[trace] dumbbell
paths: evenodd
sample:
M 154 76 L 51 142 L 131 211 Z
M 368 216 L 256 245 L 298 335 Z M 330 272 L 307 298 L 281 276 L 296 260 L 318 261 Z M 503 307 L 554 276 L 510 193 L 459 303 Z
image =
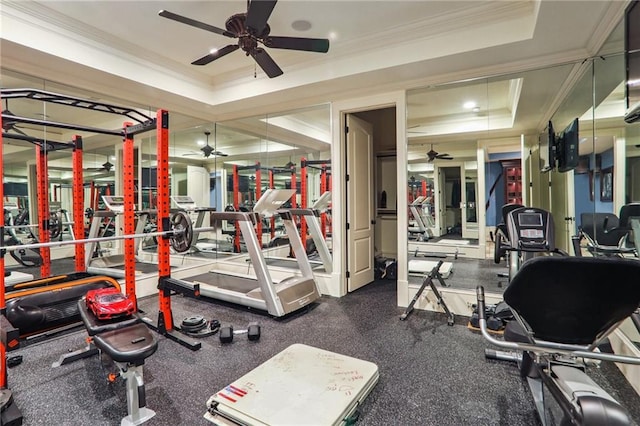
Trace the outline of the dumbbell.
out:
M 261 333 L 261 329 L 260 325 L 256 322 L 251 322 L 247 327 L 247 329 L 238 330 L 234 330 L 232 325 L 225 326 L 220 328 L 219 333 L 220 343 L 230 343 L 233 341 L 234 335 L 239 334 L 247 334 L 249 341 L 259 341 Z

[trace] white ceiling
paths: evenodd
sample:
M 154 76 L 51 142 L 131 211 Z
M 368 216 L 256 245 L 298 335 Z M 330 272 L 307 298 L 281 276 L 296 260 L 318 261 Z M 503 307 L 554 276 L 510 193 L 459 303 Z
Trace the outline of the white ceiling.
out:
M 269 112 L 271 135 L 276 143 L 295 140 L 307 151 L 324 150 L 329 129 L 328 108 L 309 109 L 307 114 L 288 114 L 276 125 L 275 113 L 355 97 L 390 91 L 427 87 L 458 80 L 577 61 L 597 54 L 621 18 L 627 2 L 584 0 L 457 1 L 279 0 L 269 20 L 272 35 L 331 39 L 328 54 L 266 49 L 283 70 L 285 75 L 269 80 L 255 64 L 239 50 L 202 67 L 190 65 L 191 61 L 234 40 L 159 17 L 158 10 L 164 9 L 222 28 L 227 17 L 246 10 L 246 1 L 25 1 L 3 0 L 0 6 L 0 56 L 2 68 L 47 79 L 44 89 L 95 93 L 100 97 L 150 109 L 167 108 L 176 118 L 171 129 L 188 128 L 193 123 L 229 122 L 227 133 L 242 133 L 248 152 L 261 147 L 260 119 L 240 120 L 246 116 L 262 117 Z M 496 119 L 499 115 L 519 130 L 536 128 L 541 123 L 517 122 L 516 117 L 529 108 L 517 99 L 535 98 L 543 86 L 525 81 L 493 82 L 491 104 L 484 105 Z M 454 111 L 452 88 L 444 87 L 438 100 L 439 89 L 409 97 L 409 127 L 418 131 L 434 121 L 455 121 L 465 117 Z M 233 154 L 242 145 L 227 135 L 227 147 L 222 136 L 216 139 L 219 150 Z M 291 27 L 295 20 L 308 20 L 312 28 L 301 33 Z M 213 124 L 187 131 L 190 144 Z M 468 96 L 474 85 L 466 84 L 460 87 L 460 97 Z M 548 94 L 533 108 L 552 107 Z M 2 85 L 9 88 L 15 83 L 4 71 Z M 562 80 L 548 84 L 553 88 L 562 87 Z M 409 134 L 422 144 L 424 135 Z M 475 88 L 487 91 L 486 84 Z

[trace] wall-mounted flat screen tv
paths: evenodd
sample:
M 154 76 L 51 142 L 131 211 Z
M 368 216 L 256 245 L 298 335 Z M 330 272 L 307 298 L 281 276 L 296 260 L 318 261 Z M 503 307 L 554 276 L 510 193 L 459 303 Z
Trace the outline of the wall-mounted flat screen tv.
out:
M 625 120 L 628 124 L 640 120 L 640 1 L 636 0 L 629 4 L 625 12 L 625 53 L 626 75 L 626 92 L 627 112 L 625 116 Z
M 539 146 L 540 168 L 541 172 L 547 172 L 555 169 L 556 161 L 556 153 L 555 149 L 556 145 L 554 129 L 551 121 L 549 121 L 547 126 L 543 132 L 539 137 Z

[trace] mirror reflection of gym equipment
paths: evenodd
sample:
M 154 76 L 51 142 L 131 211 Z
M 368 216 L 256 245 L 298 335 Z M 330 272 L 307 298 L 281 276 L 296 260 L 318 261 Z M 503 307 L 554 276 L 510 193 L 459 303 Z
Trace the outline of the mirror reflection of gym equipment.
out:
M 375 225 L 375 248 L 349 247 L 356 217 L 347 219 L 346 205 L 367 185 L 337 147 L 356 99 L 282 112 L 258 91 L 249 111 L 261 111 L 261 116 L 243 117 L 240 109 L 229 113 L 223 103 L 212 112 L 189 101 L 188 110 L 200 117 L 171 115 L 171 130 L 164 135 L 135 137 L 134 156 L 124 158 L 120 134 L 85 137 L 84 192 L 86 217 L 70 214 L 78 192 L 77 177 L 71 186 L 72 149 L 49 150 L 43 140 L 46 161 L 20 144 L 5 144 L 5 237 L 9 274 L 5 279 L 10 315 L 16 313 L 17 285 L 38 286 L 39 277 L 74 263 L 71 241 L 85 234 L 95 243 L 78 267 L 118 274 L 92 283 L 138 301 L 146 313 L 159 311 L 158 330 L 169 324 L 168 336 L 190 321 L 175 326 L 167 299 L 177 293 L 175 316 L 193 307 L 203 308 L 200 318 L 209 332 L 214 318 L 263 319 L 263 340 L 276 336 L 283 348 L 295 338 L 396 360 L 381 365 L 380 373 L 388 381 L 371 406 L 361 403 L 379 377 L 376 365 L 296 343 L 279 353 L 247 339 L 204 345 L 205 355 L 178 352 L 143 327 L 116 331 L 115 336 L 140 345 L 133 355 L 124 355 L 103 330 L 81 318 L 90 338 L 87 352 L 116 355 L 114 374 L 126 380 L 127 420 L 140 424 L 155 414 L 146 408 L 142 364 L 153 354 L 147 398 L 161 422 L 171 417 L 193 422 L 184 409 L 188 402 L 175 396 L 185 378 L 194 392 L 202 381 L 193 365 L 217 368 L 226 373 L 208 379 L 216 392 L 206 401 L 207 419 L 224 423 L 231 417 L 256 416 L 287 406 L 288 383 L 302 379 L 305 396 L 340 389 L 331 410 L 295 410 L 306 418 L 322 414 L 350 423 L 370 409 L 389 425 L 389 391 L 407 385 L 399 364 L 415 366 L 416 378 L 426 366 L 415 353 L 449 361 L 440 388 L 460 385 L 470 378 L 511 398 L 509 410 L 496 413 L 493 395 L 474 395 L 473 387 L 461 386 L 460 400 L 477 400 L 485 408 L 462 414 L 469 405 L 452 398 L 444 404 L 421 404 L 433 400 L 432 386 L 416 386 L 412 404 L 402 406 L 407 423 L 433 423 L 454 416 L 457 423 L 534 421 L 532 407 L 539 408 L 542 400 L 524 401 L 542 386 L 552 390 L 569 417 L 605 424 L 591 415 L 592 402 L 618 418 L 638 420 L 637 367 L 570 363 L 556 352 L 583 359 L 583 347 L 576 347 L 576 328 L 566 333 L 562 325 L 540 319 L 540 309 L 590 322 L 605 302 L 625 315 L 603 317 L 607 325 L 622 321 L 593 359 L 637 363 L 637 359 L 609 357 L 608 351 L 638 355 L 639 321 L 631 313 L 639 301 L 625 278 L 637 270 L 619 266 L 637 261 L 640 233 L 637 190 L 638 126 L 624 124 L 622 106 L 626 101 L 627 122 L 638 110 L 626 97 L 621 25 L 599 51 L 575 53 L 574 60 L 523 72 L 401 90 L 388 102 L 371 87 L 373 104 L 392 111 L 392 124 L 368 114 L 352 114 L 374 125 L 374 160 L 357 163 L 372 168 L 373 205 L 359 205 L 362 213 L 376 212 L 365 224 Z M 481 335 L 457 331 L 474 304 L 500 302 L 505 298 L 532 329 L 514 332 L 524 339 L 498 340 L 504 349 L 516 349 L 522 380 L 533 384 L 530 394 L 512 374 L 512 367 L 479 362 L 472 352 Z M 10 369 L 0 376 L 0 406 L 27 406 L 27 422 L 43 409 L 24 397 L 31 391 L 52 393 L 39 351 L 24 347 L 22 370 L 9 353 Z M 23 115 L 19 101 L 3 106 L 3 132 L 44 133 L 47 140 L 72 136 L 51 126 L 20 122 L 13 117 Z M 61 379 L 59 397 L 64 402 L 93 397 L 97 421 L 120 421 L 111 414 L 111 391 L 93 395 L 81 381 L 73 380 L 75 392 L 62 392 L 67 381 Z M 358 290 L 350 286 L 350 275 L 381 252 L 390 257 L 390 273 Z M 553 122 L 557 160 L 567 160 L 568 145 L 578 145 L 579 165 L 545 170 L 544 124 Z M 316 386 L 329 376 L 350 375 L 355 370 L 364 374 L 350 377 L 357 387 Z M 26 82 L 71 93 L 83 90 L 23 75 Z M 48 284 L 87 280 L 84 274 L 59 275 Z M 263 400 L 251 385 L 273 384 L 273 377 L 289 380 L 286 385 L 260 388 Z M 165 25 L 178 25 L 185 18 L 164 10 Z M 453 368 L 452 352 L 465 359 L 465 350 L 470 355 L 463 368 Z M 38 118 L 59 117 L 55 106 L 40 109 Z M 507 203 L 519 203 L 526 210 L 500 215 Z M 411 315 L 398 327 L 397 316 L 409 301 Z M 591 334 L 578 342 L 593 350 L 600 342 Z M 3 391 L 7 376 L 15 390 L 13 404 Z M 46 350 L 79 356 L 52 341 Z M 478 281 L 487 283 L 479 303 L 473 291 Z M 158 364 L 175 368 L 175 377 L 158 373 Z M 14 72 L 3 69 L 3 82 L 14 86 Z M 604 35 L 595 31 L 587 47 L 598 46 Z M 535 5 L 542 22 L 551 5 Z M 134 109 L 147 112 L 153 99 L 145 99 Z M 257 74 L 247 85 L 271 83 Z M 155 149 L 170 138 L 169 155 Z M 233 373 L 238 361 L 249 371 L 246 375 Z M 573 255 L 565 265 L 558 254 L 565 250 Z M 68 306 L 83 314 L 88 302 Z M 211 117 L 233 117 L 224 123 L 211 123 Z M 568 389 L 579 401 L 557 396 Z M 506 272 L 507 282 L 496 279 L 495 271 Z M 476 99 L 473 107 L 464 106 L 463 97 Z M 178 210 L 169 215 L 169 194 Z M 611 331 L 597 323 L 595 335 Z M 66 245 L 40 246 L 40 239 Z M 104 95 L 92 92 L 90 106 Z M 366 151 L 359 147 L 349 153 L 352 158 Z M 554 211 L 555 221 L 548 220 L 543 211 Z M 527 357 L 539 361 L 527 371 Z M 79 421 L 87 422 L 82 410 L 75 410 Z M 355 252 L 366 261 L 350 263 Z M 35 331 L 11 317 L 25 332 Z M 382 343 L 376 337 L 393 328 Z M 604 286 L 619 273 L 610 291 Z M 112 213 L 120 195 L 120 214 Z M 87 373 L 99 365 L 86 361 Z M 345 184 L 351 179 L 359 182 L 355 189 Z M 497 321 L 487 314 L 486 328 Z M 36 183 L 48 174 L 48 186 Z M 21 343 L 37 338 L 22 334 Z M 577 284 L 589 286 L 588 297 Z M 586 17 L 580 28 L 590 28 Z M 30 387 L 29 378 L 42 388 Z M 617 16 L 612 6 L 607 16 Z

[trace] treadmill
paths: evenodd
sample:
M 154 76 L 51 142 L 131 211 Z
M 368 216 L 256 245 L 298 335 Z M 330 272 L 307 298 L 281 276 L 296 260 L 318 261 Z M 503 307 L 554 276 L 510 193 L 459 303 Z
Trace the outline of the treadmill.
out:
M 87 244 L 85 252 L 85 263 L 87 272 L 94 274 L 109 276 L 115 278 L 125 278 L 124 268 L 125 260 L 124 254 L 99 255 L 98 257 L 92 257 L 97 247 L 97 242 L 91 242 Z M 110 220 L 115 220 L 116 216 L 120 214 L 124 214 L 124 196 L 101 196 L 107 209 L 94 212 L 88 238 L 91 239 L 99 237 L 102 222 L 106 218 Z M 146 211 L 136 212 L 138 219 L 135 230 L 135 234 L 142 235 L 146 226 L 150 212 Z M 157 273 L 158 268 L 157 264 L 137 261 L 136 264 L 136 272 L 145 274 L 152 273 Z M 137 258 L 141 238 L 135 238 L 135 252 Z
M 319 220 L 319 216 L 321 212 L 327 209 L 331 201 L 331 192 L 326 190 L 322 195 L 313 205 L 311 208 L 303 209 L 288 209 L 295 216 L 304 217 L 306 221 L 309 233 L 314 243 L 323 267 L 324 271 L 329 274 L 333 272 L 333 262 L 332 255 L 329 249 L 326 241 L 322 234 L 322 231 Z M 265 211 L 265 207 L 258 202 L 254 207 L 253 210 L 261 215 L 266 216 L 273 213 Z M 287 258 L 286 261 L 293 261 L 293 259 Z M 269 262 L 269 257 L 266 261 Z
M 192 255 L 201 255 L 210 257 L 211 254 L 227 256 L 234 255 L 232 245 L 217 240 L 217 235 L 215 241 L 198 241 L 200 233 L 199 229 L 203 227 L 207 213 L 216 212 L 216 208 L 206 207 L 198 207 L 191 196 L 186 196 L 180 195 L 178 196 L 171 196 L 171 200 L 177 208 L 191 214 L 196 214 L 196 219 L 193 229 L 192 246 L 188 253 Z M 223 250 L 222 246 L 227 246 L 228 250 Z
M 236 220 L 248 251 L 250 263 L 246 266 L 246 274 L 223 269 L 220 263 L 210 272 L 184 279 L 200 286 L 200 295 L 265 311 L 275 317 L 281 317 L 304 307 L 316 301 L 320 296 L 310 264 L 293 220 L 293 216 L 289 210 L 278 210 L 279 207 L 294 195 L 295 190 L 276 190 L 270 189 L 265 192 L 256 205 L 262 211 L 273 212 L 281 217 L 302 276 L 290 276 L 276 282 L 271 275 L 261 249 L 254 227 L 261 218 L 256 212 L 211 212 L 217 226 L 224 220 Z M 233 269 L 245 268 L 236 264 Z

